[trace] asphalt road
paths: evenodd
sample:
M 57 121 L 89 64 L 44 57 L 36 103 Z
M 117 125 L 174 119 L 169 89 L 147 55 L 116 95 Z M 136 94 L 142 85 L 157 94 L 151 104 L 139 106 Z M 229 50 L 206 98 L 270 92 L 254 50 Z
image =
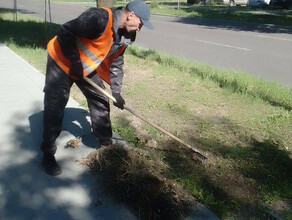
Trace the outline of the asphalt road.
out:
M 285 86 L 292 87 L 292 29 L 270 25 L 260 25 L 247 23 L 197 18 L 190 18 L 170 16 L 152 15 L 151 20 L 155 28 L 152 32 L 144 28 L 138 34 L 136 44 L 141 46 L 166 52 L 170 54 L 181 56 L 197 62 L 206 63 L 217 67 L 242 71 L 269 81 L 276 81 Z M 60 3 L 51 3 L 52 18 L 52 22 L 57 23 L 63 23 L 76 17 L 91 5 Z M 17 8 L 20 12 L 25 13 L 43 18 L 45 17 L 45 5 L 44 1 L 21 0 L 17 0 Z M 0 0 L 0 7 L 5 8 L 13 8 L 13 1 L 9 0 Z M 49 19 L 48 12 L 47 19 Z

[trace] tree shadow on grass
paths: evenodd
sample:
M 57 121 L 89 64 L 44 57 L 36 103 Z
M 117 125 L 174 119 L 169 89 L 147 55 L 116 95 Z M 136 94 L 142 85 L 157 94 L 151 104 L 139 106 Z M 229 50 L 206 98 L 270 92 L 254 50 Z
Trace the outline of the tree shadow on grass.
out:
M 186 142 L 193 144 L 205 153 L 210 156 L 210 163 L 203 164 L 193 159 L 196 155 L 183 146 L 171 140 L 158 143 L 156 150 L 158 154 L 163 154 L 162 158 L 170 167 L 169 171 L 167 175 L 183 184 L 198 200 L 207 205 L 220 217 L 226 217 L 230 212 L 235 213 L 243 218 L 264 218 L 268 210 L 267 202 L 280 199 L 287 200 L 290 204 L 292 200 L 292 161 L 288 152 L 281 149 L 282 147 L 268 140 L 260 141 L 256 140 L 251 134 L 245 134 L 245 138 L 240 136 L 246 131 L 242 127 L 224 118 L 224 120 L 216 119 L 211 120 L 216 127 L 224 126 L 226 130 L 226 134 L 234 134 L 239 138 L 238 141 L 244 143 L 245 147 L 235 143 L 223 144 L 211 136 L 203 138 L 196 134 L 197 129 L 199 122 L 193 125 L 194 130 L 190 130 L 178 131 L 183 135 Z M 126 117 L 117 122 L 123 127 L 130 126 L 131 123 Z M 136 140 L 134 143 L 137 147 L 148 148 L 144 140 Z M 144 136 L 138 130 L 132 127 L 131 134 L 139 137 Z M 186 112 L 181 112 L 181 114 L 189 114 Z M 189 119 L 189 115 L 184 117 Z
M 16 22 L 12 21 L 5 20 L 1 20 L 1 13 L 0 16 L 0 30 L 6 30 L 1 32 L 0 37 L 0 42 L 7 43 L 13 42 L 19 47 L 39 48 L 46 49 L 47 43 L 52 37 L 56 35 L 59 25 L 55 24 L 49 25 L 43 22 L 31 21 L 25 21 L 21 20 Z M 2 13 L 7 12 L 12 13 L 12 10 L 5 10 L 1 9 Z
M 280 149 L 278 145 L 268 140 L 261 142 L 255 140 L 251 145 L 251 147 L 241 147 L 227 148 L 223 147 L 217 151 L 225 158 L 231 159 L 236 161 L 238 166 L 238 171 L 242 173 L 245 177 L 250 178 L 256 181 L 261 187 L 260 193 L 268 200 L 274 197 L 278 197 L 283 198 L 292 199 L 292 160 L 286 151 Z
M 224 203 L 222 204 L 216 204 L 216 199 L 213 204 L 211 200 L 211 207 L 223 214 L 227 206 L 236 210 L 238 207 L 242 210 L 243 208 L 247 210 L 246 214 L 250 217 L 258 217 L 263 218 L 268 210 L 267 204 L 272 201 L 282 200 L 287 201 L 288 205 L 292 206 L 292 161 L 290 153 L 282 149 L 283 147 L 268 139 L 259 141 L 250 134 L 246 133 L 244 138 L 240 135 L 247 131 L 239 125 L 234 124 L 229 120 L 226 119 L 222 120 L 214 120 L 219 122 L 213 126 L 219 127 L 224 126 L 226 134 L 233 133 L 243 145 L 233 143 L 225 144 L 214 139 L 210 136 L 205 138 L 191 137 L 192 142 L 201 146 L 208 151 L 211 151 L 215 159 L 215 165 L 200 167 L 193 167 L 201 171 L 203 183 L 211 191 L 215 198 Z M 225 164 L 221 164 L 226 162 L 232 167 L 231 169 Z M 241 192 L 242 196 L 237 193 L 234 194 L 235 190 Z M 217 177 L 215 178 L 209 175 L 213 173 Z M 288 215 L 292 214 L 286 209 L 282 214 L 288 211 Z M 213 172 L 209 172 L 211 167 Z M 247 190 L 242 191 L 242 187 Z M 238 177 L 238 182 L 235 178 Z

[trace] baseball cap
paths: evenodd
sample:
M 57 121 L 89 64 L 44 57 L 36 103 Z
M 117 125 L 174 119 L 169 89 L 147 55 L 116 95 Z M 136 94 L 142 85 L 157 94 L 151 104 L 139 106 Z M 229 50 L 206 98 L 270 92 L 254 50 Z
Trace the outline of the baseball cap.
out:
M 144 26 L 149 29 L 153 29 L 153 27 L 151 23 L 150 22 L 150 10 L 146 3 L 144 1 L 140 0 L 133 0 L 126 5 L 126 9 L 129 11 L 130 11 L 134 12 L 136 16 L 140 18 Z

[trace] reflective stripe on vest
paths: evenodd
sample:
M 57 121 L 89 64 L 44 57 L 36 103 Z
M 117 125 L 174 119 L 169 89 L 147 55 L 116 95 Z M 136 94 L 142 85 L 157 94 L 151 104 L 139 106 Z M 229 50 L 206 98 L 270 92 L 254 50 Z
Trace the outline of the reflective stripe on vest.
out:
M 87 49 L 87 48 L 79 38 L 77 38 L 76 43 L 79 48 L 83 51 L 84 51 L 84 52 L 86 56 L 91 58 L 91 60 L 97 64 L 99 64 L 103 61 L 100 59 Z M 95 70 L 90 67 L 92 66 L 87 65 L 87 63 L 81 60 L 83 67 L 84 68 L 86 72 L 91 72 Z
M 113 24 L 112 13 L 111 9 L 107 8 L 102 8 L 109 12 L 109 17 L 107 25 L 103 33 L 97 39 L 77 38 L 76 43 L 80 56 L 81 61 L 84 69 L 83 74 L 87 75 L 93 72 L 102 62 L 106 57 L 111 48 L 113 41 L 113 33 L 112 28 Z M 70 69 L 71 64 L 70 60 L 63 55 L 61 48 L 56 36 L 48 43 L 48 52 L 58 65 L 68 74 Z

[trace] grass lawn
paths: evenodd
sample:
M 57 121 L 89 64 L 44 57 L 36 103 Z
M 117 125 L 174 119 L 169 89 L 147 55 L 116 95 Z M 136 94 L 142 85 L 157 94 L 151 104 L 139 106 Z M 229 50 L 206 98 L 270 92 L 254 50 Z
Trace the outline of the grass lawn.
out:
M 166 178 L 174 180 L 183 185 L 185 189 L 222 219 L 265 219 L 273 215 L 279 216 L 283 219 L 292 219 L 292 110 L 292 89 L 274 83 L 266 82 L 243 73 L 220 69 L 171 56 L 154 51 L 130 46 L 125 55 L 125 71 L 124 84 L 122 92 L 127 104 L 146 118 L 154 122 L 204 152 L 210 159 L 205 163 L 200 163 L 185 147 L 178 144 L 125 111 L 120 111 L 112 106 L 111 116 L 114 130 L 118 133 L 134 147 L 155 152 L 161 160 L 168 164 L 169 168 L 164 174 Z M 18 14 L 18 23 L 13 22 L 12 13 L 6 10 L 0 10 L 0 29 L 8 31 L 0 33 L 0 42 L 4 43 L 27 60 L 44 74 L 46 59 L 46 42 L 55 32 L 57 25 L 45 29 L 44 22 Z M 86 102 L 82 94 L 74 87 L 71 95 L 86 108 Z
M 209 161 L 205 164 L 193 162 L 190 153 L 153 129 L 139 122 L 127 113 L 114 114 L 115 128 L 128 139 L 138 146 L 156 148 L 163 160 L 167 161 L 171 168 L 167 176 L 181 182 L 198 199 L 209 206 L 215 213 L 224 219 L 233 216 L 237 218 L 261 218 L 268 209 L 273 210 L 280 204 L 286 204 L 282 207 L 291 207 L 291 199 L 286 196 L 291 193 L 291 153 L 292 117 L 290 110 L 272 105 L 261 98 L 252 96 L 245 92 L 234 91 L 231 86 L 223 86 L 215 80 L 201 79 L 200 72 L 210 74 L 215 70 L 208 66 L 195 64 L 198 68 L 194 69 L 185 65 L 185 69 L 181 69 L 163 59 L 163 55 L 150 58 L 145 55 L 145 50 L 138 51 L 127 55 L 126 76 L 125 80 L 124 93 L 130 106 L 141 111 L 143 115 L 202 150 L 208 155 Z M 287 217 L 291 215 L 291 208 L 286 208 L 287 213 L 282 215 Z M 128 129 L 124 129 L 125 124 L 133 127 L 131 134 Z M 150 141 L 154 139 L 159 141 L 154 144 Z M 150 67 L 145 70 L 144 66 Z M 123 121 L 120 115 L 125 118 Z M 178 153 L 173 153 L 178 149 Z

